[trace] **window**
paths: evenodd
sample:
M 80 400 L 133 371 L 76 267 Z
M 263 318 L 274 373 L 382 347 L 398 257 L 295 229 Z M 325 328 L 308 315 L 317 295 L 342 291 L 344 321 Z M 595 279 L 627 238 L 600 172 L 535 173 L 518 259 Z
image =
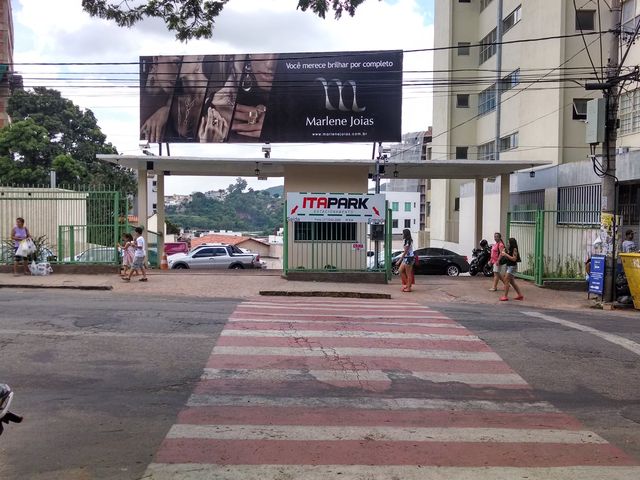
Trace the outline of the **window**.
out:
M 457 51 L 458 56 L 466 56 L 470 55 L 470 47 L 471 43 L 469 42 L 458 42 L 458 46 Z
M 520 69 L 517 69 L 506 76 L 502 79 L 502 83 L 501 87 L 503 91 L 507 91 L 513 88 L 519 84 L 520 80 Z
M 591 31 L 595 29 L 595 10 L 577 10 L 575 18 L 575 26 L 576 30 L 582 30 L 584 31 L 591 30 Z
M 573 99 L 573 111 L 572 118 L 575 120 L 587 120 L 587 103 L 590 99 Z
M 536 190 L 534 191 L 529 191 L 510 194 L 510 200 L 511 222 L 518 223 L 535 223 L 535 211 L 544 209 L 545 190 Z
M 637 0 L 626 0 L 622 5 L 622 17 L 621 21 L 622 29 L 622 40 L 628 42 L 633 39 L 633 34 L 637 25 L 640 20 L 640 16 L 636 16 Z
M 557 223 L 568 225 L 600 225 L 601 192 L 600 184 L 592 184 L 590 185 L 584 185 L 558 188 L 558 206 Z
M 431 202 L 427 202 L 426 207 L 426 216 L 429 217 L 431 216 Z
M 620 96 L 620 100 L 619 117 L 620 121 L 619 134 L 623 135 L 640 132 L 640 88 L 629 92 L 626 92 Z
M 460 197 L 456 197 L 454 201 L 454 211 L 459 212 L 460 210 Z
M 412 208 L 411 207 L 411 202 L 405 202 L 404 205 L 404 211 L 407 212 L 411 212 Z
M 461 3 L 471 3 L 471 0 L 458 0 L 460 4 Z
M 404 228 L 410 228 L 411 226 L 411 220 L 409 219 L 405 219 L 404 222 Z
M 396 212 L 399 211 L 399 202 L 392 202 L 392 211 Z
M 457 94 L 456 97 L 456 107 L 459 108 L 468 108 L 469 106 L 469 94 Z
M 495 141 L 491 141 L 484 144 L 478 146 L 478 155 L 477 153 L 478 160 L 495 160 Z
M 480 11 L 483 11 L 492 1 L 493 0 L 480 0 Z
M 518 131 L 507 136 L 500 138 L 500 150 L 501 152 L 517 148 L 518 146 Z
M 351 223 L 304 222 L 303 222 L 294 222 L 294 238 L 296 242 L 313 241 L 319 241 L 334 242 L 338 241 L 347 242 L 355 242 L 357 239 L 357 223 Z
M 478 114 L 483 115 L 492 111 L 496 109 L 496 99 L 495 84 L 490 87 L 486 89 L 479 94 L 478 103 Z
M 521 6 L 519 5 L 516 9 L 505 18 L 503 20 L 503 34 L 505 33 L 521 20 Z
M 464 146 L 466 147 L 456 147 L 456 154 L 455 152 L 456 157 L 454 158 L 464 160 L 468 159 L 468 147 Z
M 393 228 L 397 229 L 398 227 L 398 221 L 397 219 L 393 219 L 392 222 L 392 228 Z
M 480 41 L 480 45 L 479 64 L 483 63 L 490 58 L 496 53 L 496 44 L 497 38 L 496 33 L 496 29 L 494 29 Z

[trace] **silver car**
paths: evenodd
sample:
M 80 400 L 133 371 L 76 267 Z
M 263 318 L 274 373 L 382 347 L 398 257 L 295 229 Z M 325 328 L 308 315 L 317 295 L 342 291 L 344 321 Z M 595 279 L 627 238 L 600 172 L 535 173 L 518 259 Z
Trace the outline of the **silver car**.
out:
M 250 253 L 245 253 L 237 247 L 232 245 L 212 244 L 204 244 L 195 248 L 187 254 L 179 253 L 168 257 L 168 264 L 170 269 L 234 269 L 261 268 L 260 259 L 258 254 Z

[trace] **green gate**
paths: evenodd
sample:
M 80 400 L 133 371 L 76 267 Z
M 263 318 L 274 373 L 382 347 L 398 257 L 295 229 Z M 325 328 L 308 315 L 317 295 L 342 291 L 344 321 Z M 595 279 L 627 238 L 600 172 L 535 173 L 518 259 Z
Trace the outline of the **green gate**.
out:
M 534 281 L 538 286 L 549 280 L 572 280 L 585 278 L 585 260 L 591 256 L 593 242 L 599 235 L 599 222 L 600 212 L 592 211 L 525 210 L 509 212 L 508 217 L 506 238 L 514 237 L 517 241 L 522 262 L 518 268 L 518 277 Z

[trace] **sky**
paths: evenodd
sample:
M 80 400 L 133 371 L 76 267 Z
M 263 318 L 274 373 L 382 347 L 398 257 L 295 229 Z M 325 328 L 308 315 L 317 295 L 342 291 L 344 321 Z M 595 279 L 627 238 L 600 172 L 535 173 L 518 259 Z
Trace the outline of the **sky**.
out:
M 142 55 L 154 55 L 321 52 L 404 49 L 404 81 L 429 79 L 432 66 L 432 52 L 412 51 L 433 48 L 433 0 L 368 0 L 358 8 L 355 16 L 335 20 L 331 14 L 322 20 L 311 13 L 296 10 L 297 0 L 230 0 L 217 20 L 212 39 L 178 42 L 160 20 L 147 20 L 128 29 L 121 28 L 110 22 L 92 18 L 82 10 L 80 0 L 12 0 L 14 27 L 14 63 L 16 72 L 24 76 L 25 88 L 41 85 L 56 89 L 79 106 L 93 111 L 103 132 L 122 154 L 139 154 L 138 140 L 139 122 L 138 59 Z M 273 144 L 271 158 L 371 158 L 371 144 L 329 144 L 315 145 Z M 403 100 L 402 132 L 423 131 L 431 125 L 432 101 L 428 87 L 404 87 Z M 256 158 L 261 156 L 261 144 L 171 144 L 171 155 Z M 225 188 L 236 180 L 228 177 L 189 177 L 169 176 L 165 182 L 166 195 L 181 194 Z M 271 178 L 265 181 L 247 178 L 250 187 L 260 189 L 284 183 L 282 178 Z M 76 65 L 86 63 L 131 63 L 127 65 Z M 43 63 L 61 63 L 67 65 L 43 65 Z

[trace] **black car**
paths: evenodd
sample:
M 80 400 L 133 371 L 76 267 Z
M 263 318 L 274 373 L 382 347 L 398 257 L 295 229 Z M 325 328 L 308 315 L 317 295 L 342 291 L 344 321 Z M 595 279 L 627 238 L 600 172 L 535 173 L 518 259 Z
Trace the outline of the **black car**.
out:
M 415 266 L 414 273 L 420 275 L 434 274 L 456 276 L 461 273 L 465 273 L 469 271 L 469 265 L 467 257 L 458 254 L 449 250 L 441 248 L 422 248 L 414 250 L 414 254 L 418 256 L 418 261 Z M 393 272 L 397 275 L 397 267 L 394 266 Z

